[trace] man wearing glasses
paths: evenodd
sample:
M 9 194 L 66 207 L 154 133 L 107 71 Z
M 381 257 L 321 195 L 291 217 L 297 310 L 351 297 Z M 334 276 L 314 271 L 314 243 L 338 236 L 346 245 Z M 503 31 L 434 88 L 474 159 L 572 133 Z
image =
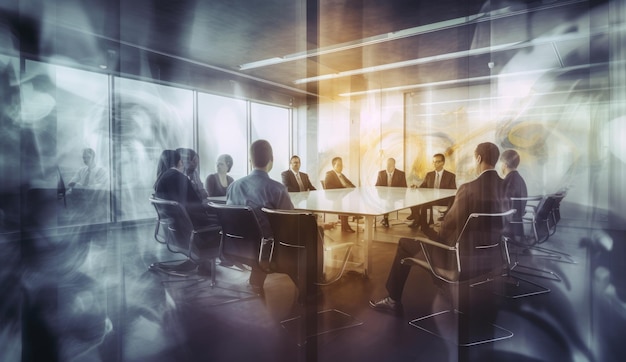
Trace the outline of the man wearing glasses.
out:
M 422 188 L 449 189 L 456 189 L 456 177 L 454 173 L 444 170 L 445 160 L 445 155 L 438 153 L 433 156 L 433 165 L 435 169 L 427 173 L 425 179 L 419 187 Z M 410 218 L 412 217 L 413 222 L 408 226 L 412 228 L 421 228 L 423 232 L 428 229 L 427 214 L 429 209 L 431 209 L 433 205 L 444 206 L 449 206 L 447 202 L 442 205 L 439 203 L 428 204 L 412 207 Z M 433 216 L 431 212 L 431 221 L 434 221 Z

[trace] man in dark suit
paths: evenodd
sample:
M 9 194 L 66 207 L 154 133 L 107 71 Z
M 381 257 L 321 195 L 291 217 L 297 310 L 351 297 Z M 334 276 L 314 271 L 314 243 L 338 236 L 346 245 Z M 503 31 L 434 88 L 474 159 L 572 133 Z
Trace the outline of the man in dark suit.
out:
M 343 165 L 341 157 L 336 157 L 332 159 L 332 164 L 333 170 L 328 171 L 325 176 L 324 187 L 325 189 L 352 188 L 357 187 L 342 173 Z M 355 232 L 348 223 L 348 216 L 344 215 L 339 216 L 342 226 L 342 231 L 351 233 Z
M 501 171 L 504 176 L 504 193 L 507 198 L 524 198 L 528 196 L 527 187 L 524 180 L 517 170 L 520 162 L 520 155 L 514 150 L 505 150 L 500 157 L 501 167 Z M 524 238 L 524 230 L 522 220 L 526 204 L 526 200 L 516 200 L 511 202 L 511 207 L 517 210 L 512 219 L 515 223 L 510 224 L 507 228 L 505 233 L 511 237 Z
M 456 189 L 456 178 L 455 174 L 444 169 L 445 161 L 445 156 L 440 153 L 433 155 L 433 164 L 435 169 L 427 173 L 425 178 L 419 188 Z M 436 202 L 413 207 L 411 209 L 411 214 L 408 219 L 413 219 L 413 223 L 408 226 L 412 228 L 428 228 L 427 215 L 430 209 L 432 213 L 432 206 L 449 206 L 449 202 Z M 435 219 L 431 213 L 431 220 Z
M 503 182 L 494 167 L 499 157 L 499 149 L 494 143 L 486 142 L 478 145 L 475 150 L 474 155 L 478 177 L 472 181 L 461 185 L 449 210 L 443 219 L 439 233 L 429 228 L 425 234 L 431 239 L 449 245 L 454 245 L 470 213 L 495 213 L 508 210 L 509 202 L 504 193 Z M 401 264 L 401 260 L 408 257 L 417 257 L 421 252 L 420 243 L 414 239 L 402 237 L 399 241 L 395 257 L 387 281 L 386 286 L 389 296 L 377 301 L 370 301 L 370 306 L 376 310 L 392 312 L 398 312 L 402 310 L 401 301 L 403 289 L 411 267 Z
M 316 190 L 316 188 L 312 185 L 308 176 L 306 173 L 300 171 L 301 162 L 299 156 L 295 155 L 290 158 L 290 170 L 283 171 L 281 174 L 282 182 L 287 188 L 288 192 L 296 192 Z
M 387 165 L 385 170 L 379 171 L 377 179 L 375 186 L 403 187 L 407 187 L 405 172 L 402 171 L 395 168 L 396 163 L 394 158 L 389 158 L 387 161 Z M 385 228 L 389 228 L 388 214 L 384 214 L 381 223 Z

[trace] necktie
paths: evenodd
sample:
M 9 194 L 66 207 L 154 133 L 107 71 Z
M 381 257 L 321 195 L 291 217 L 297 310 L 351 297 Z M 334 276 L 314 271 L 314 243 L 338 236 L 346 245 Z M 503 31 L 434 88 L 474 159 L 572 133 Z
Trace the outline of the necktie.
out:
M 347 188 L 348 186 L 348 184 L 343 174 L 340 174 L 339 178 L 341 183 L 344 188 Z
M 86 174 L 84 181 L 84 185 L 82 186 L 88 186 L 89 184 L 90 175 L 90 171 L 88 168 Z
M 387 186 L 392 186 L 392 175 L 391 173 L 387 173 Z
M 297 173 L 295 174 L 297 182 L 299 186 L 300 191 L 304 191 L 304 186 L 299 173 Z
M 439 189 L 440 187 L 440 174 L 438 173 L 436 173 L 436 177 L 434 187 L 435 189 Z

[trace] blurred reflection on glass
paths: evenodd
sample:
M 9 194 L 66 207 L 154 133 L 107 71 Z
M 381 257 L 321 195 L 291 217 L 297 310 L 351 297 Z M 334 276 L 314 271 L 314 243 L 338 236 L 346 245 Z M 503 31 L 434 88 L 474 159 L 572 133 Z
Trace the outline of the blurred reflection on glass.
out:
M 114 190 L 118 192 L 119 220 L 132 220 L 154 217 L 154 210 L 147 200 L 151 194 L 156 165 L 162 149 L 176 149 L 180 147 L 189 147 L 193 144 L 192 137 L 193 127 L 192 123 L 193 105 L 192 91 L 185 90 L 126 79 L 115 78 L 115 102 L 118 108 L 110 127 L 108 121 L 108 113 L 102 114 L 99 119 L 95 119 L 85 128 L 85 137 L 97 145 L 95 153 L 99 153 L 99 148 L 108 149 L 110 141 L 119 162 L 114 164 Z M 111 140 L 107 137 L 110 128 Z
M 215 170 L 215 160 L 222 154 L 230 154 L 235 161 L 229 173 L 235 179 L 248 175 L 248 152 L 246 110 L 246 102 L 242 100 L 229 98 L 202 93 L 198 93 L 198 132 L 200 161 L 202 173 L 200 178 L 204 179 Z
M 0 246 L 2 250 L 0 257 L 0 287 L 3 296 L 0 300 L 0 347 L 0 361 L 20 360 L 22 350 L 21 333 L 22 301 L 20 293 L 21 245 L 19 238 L 20 217 L 19 213 L 20 207 L 20 98 L 17 76 L 19 60 L 16 58 L 0 55 L 0 132 L 2 139 L 0 143 L 0 196 Z M 9 50 L 13 44 L 4 44 L 1 37 L 5 34 L 4 26 L 0 24 L 0 48 L 5 47 Z
M 289 163 L 290 153 L 289 142 L 290 138 L 289 133 L 290 128 L 289 125 L 290 118 L 288 109 L 274 106 L 251 103 L 251 142 L 260 139 L 264 139 L 271 143 L 274 154 L 274 165 L 269 174 L 272 179 L 280 181 L 281 177 L 280 173 L 284 170 L 289 168 Z

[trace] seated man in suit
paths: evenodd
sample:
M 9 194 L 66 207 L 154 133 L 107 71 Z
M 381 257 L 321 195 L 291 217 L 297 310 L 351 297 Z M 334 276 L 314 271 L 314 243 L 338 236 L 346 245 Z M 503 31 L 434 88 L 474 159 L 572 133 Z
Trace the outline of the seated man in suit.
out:
M 407 187 L 405 172 L 402 171 L 395 168 L 396 163 L 394 158 L 389 158 L 387 161 L 387 165 L 385 170 L 379 171 L 377 179 L 375 186 L 403 187 Z M 388 214 L 384 214 L 381 223 L 385 228 L 389 228 Z
M 283 171 L 281 174 L 282 182 L 287 188 L 287 192 L 296 192 L 316 190 L 316 188 L 312 185 L 308 176 L 306 173 L 300 171 L 301 162 L 299 156 L 295 155 L 290 158 L 290 170 Z
M 419 187 L 422 188 L 449 189 L 456 189 L 456 178 L 455 174 L 444 169 L 445 161 L 445 156 L 440 153 L 433 155 L 433 164 L 435 169 L 427 173 L 425 179 Z M 427 220 L 427 216 L 428 210 L 432 210 L 432 206 L 436 205 L 445 206 L 449 206 L 449 202 L 438 202 L 421 205 L 411 208 L 411 215 L 408 217 L 413 219 L 413 223 L 408 226 L 414 228 L 420 228 L 424 230 L 429 227 Z M 430 220 L 434 219 L 432 214 Z
M 502 212 L 509 209 L 509 202 L 504 194 L 503 181 L 494 168 L 499 156 L 499 149 L 494 143 L 486 142 L 478 145 L 474 152 L 474 158 L 478 175 L 476 179 L 461 185 L 448 212 L 444 217 L 439 233 L 431 229 L 426 234 L 431 240 L 438 241 L 449 245 L 456 241 L 467 219 L 471 213 L 493 213 Z M 386 284 L 388 296 L 377 301 L 370 301 L 370 306 L 378 311 L 397 312 L 402 311 L 401 300 L 404 286 L 412 266 L 401 264 L 401 260 L 408 257 L 418 257 L 422 252 L 420 243 L 416 239 L 406 238 L 400 238 L 396 253 Z
M 328 171 L 326 174 L 324 184 L 325 189 L 350 188 L 357 187 L 342 173 L 343 165 L 341 157 L 336 157 L 332 159 L 332 164 L 333 170 Z M 342 226 L 342 231 L 347 232 L 353 233 L 355 232 L 348 223 L 348 216 L 344 215 L 339 215 Z
M 504 189 L 505 195 L 508 199 L 515 197 L 520 198 L 528 196 L 527 187 L 524 180 L 517 170 L 520 162 L 520 155 L 514 150 L 505 150 L 500 157 L 502 175 L 504 176 Z M 522 219 L 526 205 L 526 201 L 522 200 L 511 201 L 511 207 L 517 210 L 512 219 L 515 223 L 508 225 L 505 232 L 506 236 L 523 239 L 524 235 L 524 231 Z

